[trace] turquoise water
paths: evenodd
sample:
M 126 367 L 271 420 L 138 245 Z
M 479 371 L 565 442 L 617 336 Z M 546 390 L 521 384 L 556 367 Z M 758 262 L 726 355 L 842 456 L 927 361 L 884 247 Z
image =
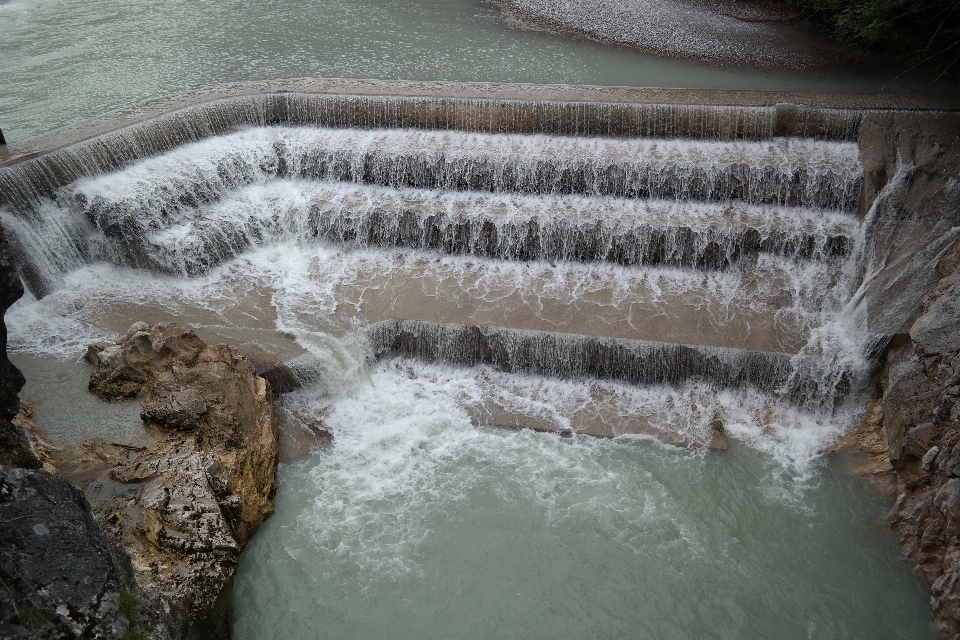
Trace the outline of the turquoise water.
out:
M 292 0 L 203 2 L 136 0 L 8 0 L 0 3 L 0 127 L 10 143 L 145 99 L 225 82 L 300 77 L 326 77 L 588 84 L 696 88 L 827 91 L 877 91 L 894 75 L 835 74 L 831 77 L 720 68 L 690 61 L 672 60 L 525 29 L 493 5 L 476 0 L 364 0 L 296 2 Z M 904 88 L 896 82 L 889 89 Z
M 896 557 L 894 540 L 880 518 L 886 502 L 862 484 L 851 482 L 839 461 L 819 461 L 801 469 L 736 442 L 728 453 L 693 452 L 639 440 L 614 441 L 471 426 L 436 386 L 433 397 L 386 366 L 373 375 L 370 388 L 335 401 L 328 417 L 338 437 L 333 447 L 281 467 L 276 509 L 243 556 L 237 575 L 235 596 L 237 640 L 285 639 L 480 638 L 569 639 L 592 638 L 867 639 L 932 639 L 925 592 Z

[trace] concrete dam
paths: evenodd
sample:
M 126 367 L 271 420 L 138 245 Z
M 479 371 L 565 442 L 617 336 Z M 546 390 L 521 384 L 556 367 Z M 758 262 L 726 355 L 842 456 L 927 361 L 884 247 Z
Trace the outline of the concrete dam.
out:
M 960 236 L 960 187 L 943 158 L 955 138 L 960 114 L 927 98 L 371 81 L 292 81 L 224 86 L 152 101 L 12 146 L 0 159 L 0 215 L 16 266 L 29 294 L 7 314 L 11 351 L 29 379 L 76 355 L 86 344 L 121 334 L 133 323 L 175 320 L 193 327 L 206 341 L 228 343 L 263 370 L 284 376 L 273 380 L 291 460 L 311 449 L 305 415 L 318 416 L 351 448 L 355 425 L 369 419 L 355 399 L 392 407 L 401 395 L 364 396 L 371 380 L 436 387 L 473 425 L 665 443 L 700 452 L 748 442 L 800 477 L 836 437 L 860 422 L 875 395 L 886 351 L 900 342 L 925 293 L 938 281 L 937 264 Z M 344 524 L 335 537 L 372 536 L 369 546 L 404 554 L 378 533 Z M 356 519 L 317 505 L 321 519 L 355 523 Z M 254 598 L 251 577 L 237 596 Z

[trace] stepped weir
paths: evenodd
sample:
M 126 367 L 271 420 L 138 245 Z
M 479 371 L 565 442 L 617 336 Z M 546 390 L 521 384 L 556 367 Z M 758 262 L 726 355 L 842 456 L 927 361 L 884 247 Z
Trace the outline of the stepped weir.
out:
M 362 333 L 365 358 L 406 358 L 572 380 L 607 379 L 634 385 L 708 384 L 718 389 L 750 387 L 817 415 L 829 415 L 867 387 L 873 356 L 892 338 L 922 293 L 925 272 L 957 236 L 952 222 L 917 223 L 913 245 L 900 243 L 909 230 L 891 227 L 884 212 L 904 178 L 893 151 L 864 153 L 864 144 L 901 113 L 937 119 L 942 112 L 906 112 L 882 98 L 848 96 L 833 106 L 811 106 L 785 95 L 542 87 L 306 81 L 226 87 L 155 101 L 11 147 L 0 159 L 0 212 L 23 279 L 36 299 L 79 285 L 74 274 L 99 264 L 144 271 L 170 283 L 217 280 L 223 305 L 201 301 L 103 299 L 81 319 L 109 333 L 130 319 L 160 320 L 178 316 L 230 341 L 256 332 L 260 356 L 300 361 L 309 356 L 306 335 L 338 339 Z M 236 266 L 236 261 L 268 247 L 294 247 L 304 254 L 293 275 L 280 264 Z M 663 431 L 625 418 L 620 425 L 581 429 L 599 435 Z M 269 332 L 295 335 L 299 346 L 272 350 Z M 701 444 L 710 440 L 707 413 L 699 433 L 672 440 Z M 916 268 L 886 268 L 904 251 L 912 251 Z M 538 427 L 536 421 L 509 419 L 511 424 Z

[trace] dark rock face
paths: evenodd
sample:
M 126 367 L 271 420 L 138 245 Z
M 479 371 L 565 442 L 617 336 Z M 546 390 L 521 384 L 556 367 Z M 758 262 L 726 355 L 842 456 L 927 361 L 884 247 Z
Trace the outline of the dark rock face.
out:
M 70 482 L 44 471 L 0 467 L 0 571 L 0 578 L 5 588 L 0 590 L 0 638 L 117 638 L 125 634 L 143 633 L 158 639 L 179 637 L 178 611 L 175 604 L 146 596 L 137 585 L 129 556 L 99 525 L 81 491 Z
M 923 299 L 923 314 L 909 328 L 909 341 L 889 353 L 883 378 L 884 396 L 882 405 L 883 421 L 887 434 L 890 460 L 897 472 L 897 500 L 888 520 L 900 536 L 903 553 L 932 587 L 931 607 L 941 632 L 949 639 L 960 638 L 960 312 L 960 271 L 956 277 L 948 276 Z
M 23 431 L 11 423 L 19 408 L 19 392 L 25 381 L 22 374 L 9 360 L 6 353 L 7 333 L 5 323 L 0 322 L 0 464 L 18 467 L 39 468 L 41 464 L 38 458 L 32 452 L 27 438 Z M 9 249 L 0 226 L 0 315 L 23 295 L 24 291 L 21 281 L 11 263 Z

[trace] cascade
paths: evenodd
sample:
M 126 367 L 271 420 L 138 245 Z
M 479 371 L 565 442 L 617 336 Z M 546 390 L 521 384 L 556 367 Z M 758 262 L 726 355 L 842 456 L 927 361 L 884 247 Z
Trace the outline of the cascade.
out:
M 848 400 L 855 403 L 867 373 L 847 304 L 858 285 L 863 230 L 856 215 L 864 177 L 855 141 L 862 112 L 811 108 L 719 107 L 271 94 L 218 100 L 186 108 L 0 169 L 1 215 L 35 304 L 65 309 L 73 324 L 109 334 L 129 319 L 193 318 L 219 337 L 293 335 L 298 349 L 277 348 L 281 338 L 256 339 L 254 351 L 266 358 L 296 358 L 302 376 L 333 365 L 306 362 L 330 357 L 330 342 L 361 340 L 362 349 L 334 347 L 340 361 L 401 358 L 572 380 L 607 379 L 642 386 L 704 384 L 717 389 L 752 388 L 827 418 Z M 637 427 L 663 435 L 663 424 Z

